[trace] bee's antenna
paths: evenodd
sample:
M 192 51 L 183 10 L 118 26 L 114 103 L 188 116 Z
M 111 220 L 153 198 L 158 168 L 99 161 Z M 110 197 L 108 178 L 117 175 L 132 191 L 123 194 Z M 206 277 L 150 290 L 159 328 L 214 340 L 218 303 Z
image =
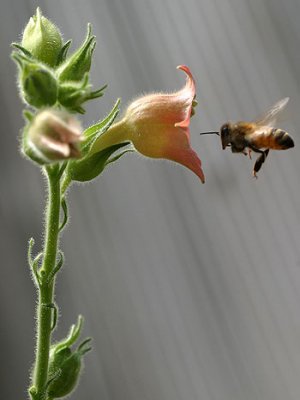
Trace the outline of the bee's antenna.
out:
M 204 132 L 199 134 L 202 135 L 211 134 L 215 134 L 219 136 L 220 136 L 219 132 L 212 131 L 210 132 Z

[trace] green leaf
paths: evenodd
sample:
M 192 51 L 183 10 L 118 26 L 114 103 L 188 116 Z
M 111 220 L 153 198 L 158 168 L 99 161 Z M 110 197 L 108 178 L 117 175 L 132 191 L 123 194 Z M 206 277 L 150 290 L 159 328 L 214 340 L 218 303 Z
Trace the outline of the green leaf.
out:
M 110 158 L 112 154 L 121 148 L 126 146 L 131 142 L 123 142 L 125 143 L 116 144 L 90 156 L 88 155 L 82 159 L 69 161 L 68 167 L 66 172 L 69 177 L 74 181 L 85 182 L 92 180 L 98 176 L 105 168 L 110 162 L 109 158 Z M 124 154 L 124 151 L 120 156 Z
M 86 154 L 88 153 L 99 136 L 106 132 L 112 124 L 116 118 L 119 112 L 120 99 L 118 99 L 110 113 L 101 121 L 93 125 L 88 128 L 83 132 L 83 137 L 84 135 L 85 139 L 81 147 L 82 154 Z

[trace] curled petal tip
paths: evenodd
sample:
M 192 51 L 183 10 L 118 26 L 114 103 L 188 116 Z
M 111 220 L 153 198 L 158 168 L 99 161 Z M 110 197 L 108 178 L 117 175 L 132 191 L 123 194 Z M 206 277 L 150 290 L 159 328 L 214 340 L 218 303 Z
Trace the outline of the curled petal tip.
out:
M 186 79 L 186 83 L 185 87 L 180 91 L 190 94 L 188 95 L 193 98 L 192 99 L 193 102 L 196 94 L 196 86 L 194 78 L 188 66 L 184 65 L 180 65 L 176 68 L 185 72 L 187 76 Z
M 190 69 L 185 65 L 179 65 L 178 64 L 177 69 L 183 70 L 185 72 L 190 73 Z
M 194 82 L 193 76 L 189 67 L 185 65 L 180 65 L 176 67 L 178 68 L 177 69 L 184 71 L 193 82 Z

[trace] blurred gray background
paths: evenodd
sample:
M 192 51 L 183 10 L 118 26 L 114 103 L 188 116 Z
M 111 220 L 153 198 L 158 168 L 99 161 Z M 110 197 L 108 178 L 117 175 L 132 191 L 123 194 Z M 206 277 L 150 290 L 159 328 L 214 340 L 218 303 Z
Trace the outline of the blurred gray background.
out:
M 85 127 L 105 115 L 119 96 L 124 106 L 139 93 L 157 90 L 177 91 L 184 83 L 184 74 L 176 69 L 177 64 L 188 64 L 196 78 L 199 104 L 191 125 L 191 143 L 202 160 L 207 182 L 203 186 L 194 174 L 180 166 L 166 161 L 155 161 L 131 154 L 107 170 L 93 184 L 73 187 L 70 194 L 71 222 L 63 237 L 62 244 L 67 260 L 56 287 L 61 319 L 55 337 L 62 337 L 81 312 L 86 318 L 84 334 L 94 336 L 93 351 L 87 355 L 85 370 L 78 389 L 71 399 L 132 400 L 298 400 L 300 396 L 300 186 L 299 178 L 300 111 L 300 0 L 40 0 L 2 0 L 0 31 L 1 70 L 0 201 L 1 266 L 0 293 L 1 399 L 25 399 L 28 374 L 33 361 L 35 292 L 25 260 L 27 240 L 32 236 L 37 240 L 36 252 L 41 244 L 44 200 L 44 183 L 39 171 L 18 154 L 18 133 L 23 124 L 21 113 L 22 107 L 15 85 L 16 69 L 9 57 L 10 43 L 18 39 L 23 28 L 37 6 L 62 29 L 65 39 L 74 38 L 73 50 L 85 36 L 87 22 L 91 22 L 98 41 L 92 73 L 95 87 L 109 83 L 105 97 L 88 105 L 83 121 Z M 280 99 L 291 96 L 286 120 L 279 126 L 290 132 L 297 146 L 287 152 L 271 152 L 256 181 L 250 176 L 254 160 L 222 150 L 217 136 L 200 137 L 198 132 L 217 129 L 226 120 L 252 119 Z

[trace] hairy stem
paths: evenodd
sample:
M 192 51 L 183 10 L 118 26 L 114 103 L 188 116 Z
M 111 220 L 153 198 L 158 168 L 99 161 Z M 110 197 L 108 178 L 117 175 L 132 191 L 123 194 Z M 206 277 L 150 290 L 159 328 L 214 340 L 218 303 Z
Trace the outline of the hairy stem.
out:
M 57 169 L 46 169 L 48 186 L 48 199 L 45 229 L 44 253 L 43 263 L 39 273 L 40 279 L 38 303 L 37 314 L 37 333 L 36 356 L 32 381 L 32 386 L 29 391 L 33 400 L 44 400 L 46 395 L 46 388 L 48 377 L 49 355 L 51 340 L 51 333 L 53 329 L 52 323 L 54 315 L 54 285 L 55 277 L 48 279 L 56 266 L 57 251 L 59 234 L 59 222 L 61 195 L 60 192 L 60 179 Z

